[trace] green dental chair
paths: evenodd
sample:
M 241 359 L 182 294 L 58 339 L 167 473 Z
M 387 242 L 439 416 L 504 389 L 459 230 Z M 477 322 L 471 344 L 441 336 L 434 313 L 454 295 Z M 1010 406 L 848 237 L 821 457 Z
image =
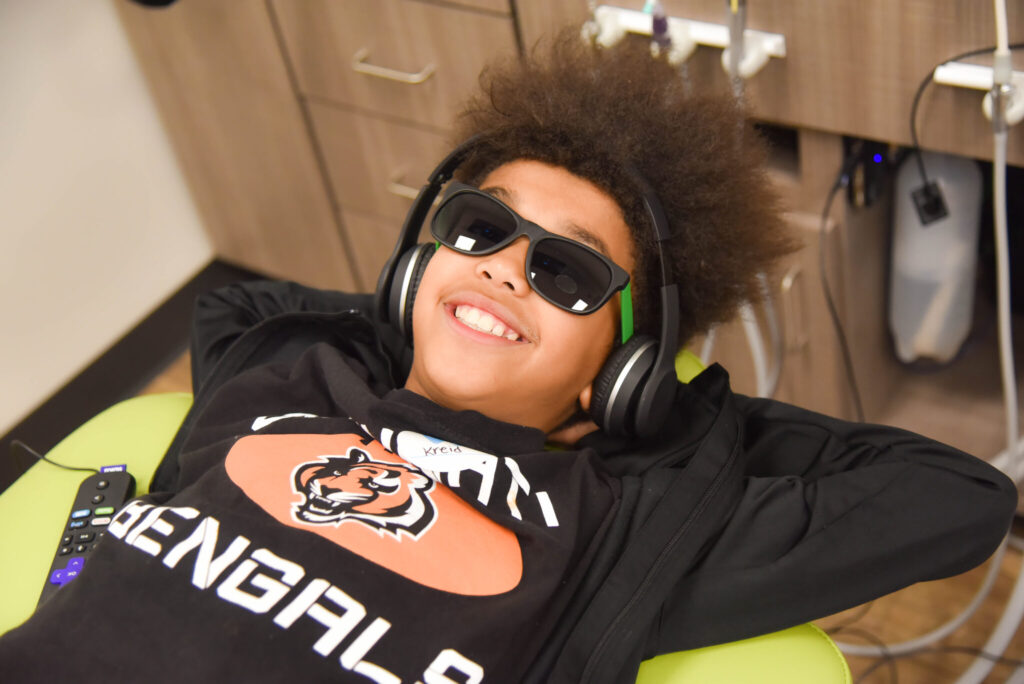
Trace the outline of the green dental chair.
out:
M 637 684 L 745 684 L 851 684 L 851 674 L 846 662 L 834 643 L 818 628 L 809 624 L 737 642 L 659 656 L 641 664 Z M 0 495 L 0 536 L 5 541 L 0 547 L 0 634 L 17 626 L 33 613 L 74 495 L 87 473 L 62 469 L 40 461 Z M 116 404 L 79 427 L 49 452 L 48 457 L 65 465 L 83 467 L 125 463 L 137 482 L 137 494 L 146 493 L 152 474 L 191 404 L 191 396 L 185 392 L 140 396 Z M 702 368 L 697 358 L 684 354 L 677 361 L 677 374 L 683 378 L 691 378 Z

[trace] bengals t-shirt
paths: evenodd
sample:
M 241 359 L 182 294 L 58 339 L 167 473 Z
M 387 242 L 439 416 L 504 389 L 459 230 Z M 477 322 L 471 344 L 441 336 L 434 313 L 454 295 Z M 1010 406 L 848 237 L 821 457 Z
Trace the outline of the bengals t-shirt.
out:
M 372 389 L 363 369 L 328 346 L 316 346 L 293 365 L 268 365 L 241 374 L 217 391 L 187 439 L 181 460 L 184 488 L 174 496 L 155 494 L 131 502 L 114 517 L 106 540 L 76 581 L 61 591 L 12 637 L 27 643 L 46 643 L 49 656 L 25 654 L 24 678 L 65 680 L 84 669 L 77 652 L 109 681 L 371 681 L 385 683 L 518 682 L 552 632 L 602 539 L 601 531 L 612 516 L 619 488 L 591 451 L 548 451 L 541 431 L 499 423 L 474 412 L 452 412 L 408 391 Z

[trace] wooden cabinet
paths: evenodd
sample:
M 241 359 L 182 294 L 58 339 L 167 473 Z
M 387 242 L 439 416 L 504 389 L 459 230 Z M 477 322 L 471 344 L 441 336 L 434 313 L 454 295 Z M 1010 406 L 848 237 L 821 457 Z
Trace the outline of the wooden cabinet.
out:
M 904 145 L 911 144 L 909 118 L 913 97 L 921 81 L 941 62 L 966 51 L 995 45 L 995 23 L 992 3 L 973 0 L 826 0 L 759 0 L 747 3 L 747 28 L 782 34 L 786 41 L 786 58 L 772 60 L 746 84 L 753 108 L 761 119 L 796 128 L 806 128 Z M 992 159 L 991 126 L 981 113 L 982 92 L 932 85 L 923 94 L 918 115 L 920 142 L 925 148 L 982 159 Z M 587 16 L 586 0 L 516 0 L 525 45 L 531 45 L 555 25 L 582 22 Z M 719 48 L 699 47 L 687 63 L 688 76 L 700 87 L 727 87 Z M 663 0 L 663 7 L 670 16 L 726 25 L 728 3 L 718 0 Z M 1024 136 L 1009 136 L 1008 163 L 1024 166 Z M 1011 36 L 1024 24 L 1024 5 L 1007 2 L 1007 18 Z M 611 0 L 602 4 L 638 9 L 643 3 Z M 991 64 L 990 56 L 972 59 L 979 64 Z
M 455 143 L 447 132 L 462 102 L 471 93 L 485 64 L 497 55 L 518 55 L 514 27 L 507 3 L 487 2 L 481 11 L 408 0 L 275 0 L 272 7 L 281 28 L 284 53 L 293 66 L 299 96 L 304 102 L 324 164 L 331 194 L 338 205 L 363 289 L 373 289 L 412 200 L 428 174 Z
M 122 0 L 116 5 L 154 96 L 195 201 L 219 258 L 274 276 L 300 279 L 312 285 L 349 289 L 358 286 L 344 237 L 339 225 L 301 103 L 297 99 L 263 0 L 210 0 L 178 3 L 156 11 Z
M 510 16 L 478 12 L 408 0 L 303 0 L 275 0 L 273 5 L 283 33 L 286 51 L 294 66 L 298 86 L 302 94 L 325 102 L 359 108 L 400 120 L 444 130 L 449 127 L 463 99 L 476 84 L 480 71 L 489 59 L 502 53 L 516 54 L 514 27 Z
M 518 55 L 516 29 L 506 0 L 469 0 L 432 3 L 415 0 L 212 0 L 176 3 L 158 11 L 120 0 L 118 9 L 155 97 L 219 258 L 268 274 L 319 287 L 371 291 L 415 192 L 452 143 L 446 129 L 487 61 L 502 54 Z

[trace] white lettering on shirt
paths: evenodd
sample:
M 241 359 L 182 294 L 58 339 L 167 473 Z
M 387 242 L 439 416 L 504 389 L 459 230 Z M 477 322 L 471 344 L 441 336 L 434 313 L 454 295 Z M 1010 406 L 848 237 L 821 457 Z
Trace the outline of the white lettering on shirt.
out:
M 256 432 L 268 426 L 273 423 L 283 419 L 292 418 L 317 418 L 317 415 L 308 413 L 289 413 L 276 416 L 262 416 L 255 418 L 251 426 L 251 431 Z
M 243 561 L 217 588 L 217 595 L 224 599 L 258 614 L 266 613 L 278 603 L 305 575 L 305 571 L 299 564 L 280 558 L 263 547 L 253 552 L 250 558 Z M 262 573 L 252 573 L 262 564 L 281 573 L 279 580 Z M 249 593 L 240 588 L 241 583 L 248 579 L 252 586 L 262 591 L 260 595 Z
M 531 493 L 531 486 L 516 461 L 508 457 L 500 457 L 464 446 L 430 437 L 416 432 L 405 430 L 397 433 L 387 428 L 381 430 L 380 443 L 438 481 L 442 481 L 450 487 L 456 489 L 462 487 L 461 474 L 466 471 L 475 472 L 481 477 L 477 499 L 484 506 L 489 505 L 499 465 L 504 464 L 510 475 L 509 487 L 505 499 L 510 514 L 518 520 L 523 519 L 518 500 L 520 491 L 528 497 Z M 556 528 L 559 523 L 550 498 L 546 492 L 537 492 L 536 495 L 545 525 Z
M 177 545 L 164 557 L 163 564 L 172 569 L 185 555 L 198 547 L 192 580 L 193 585 L 204 590 L 210 587 L 229 565 L 239 558 L 251 542 L 241 535 L 234 539 L 226 550 L 214 558 L 219 528 L 219 521 L 211 516 L 203 519 L 189 537 Z
M 175 527 L 161 517 L 171 513 L 184 520 L 196 519 L 201 513 L 193 507 L 154 506 L 133 501 L 117 514 L 108 529 L 113 536 L 149 555 L 158 557 L 163 552 L 162 564 L 172 570 L 190 553 L 195 552 L 191 583 L 201 590 L 209 589 L 234 564 L 233 569 L 219 582 L 213 595 L 258 615 L 266 614 L 283 604 L 271 621 L 280 629 L 288 629 L 301 617 L 308 617 L 327 629 L 313 644 L 311 650 L 322 657 L 329 657 L 351 636 L 355 636 L 338 656 L 339 666 L 379 684 L 401 684 L 401 678 L 366 658 L 392 627 L 392 623 L 383 617 L 369 616 L 366 606 L 322 577 L 303 582 L 307 572 L 300 564 L 282 557 L 265 548 L 257 548 L 241 559 L 251 541 L 239 534 L 217 555 L 220 522 L 212 516 L 202 517 L 186 539 L 174 545 L 164 554 L 164 546 L 143 534 L 146 530 L 168 537 Z M 421 684 L 481 684 L 485 669 L 454 649 L 444 648 L 424 671 Z

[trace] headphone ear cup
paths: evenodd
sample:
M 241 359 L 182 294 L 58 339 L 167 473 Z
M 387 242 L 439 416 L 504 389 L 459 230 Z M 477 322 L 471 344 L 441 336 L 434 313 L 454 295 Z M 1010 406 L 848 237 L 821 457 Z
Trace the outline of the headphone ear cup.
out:
M 648 336 L 636 335 L 611 354 L 594 381 L 590 409 L 591 418 L 606 432 L 613 435 L 633 435 L 636 430 L 636 411 L 638 402 L 657 357 L 658 345 L 656 340 Z
M 434 244 L 421 244 L 404 253 L 399 259 L 392 282 L 389 289 L 388 319 L 409 343 L 412 339 L 412 321 L 413 305 L 418 287 L 428 264 L 435 251 Z

